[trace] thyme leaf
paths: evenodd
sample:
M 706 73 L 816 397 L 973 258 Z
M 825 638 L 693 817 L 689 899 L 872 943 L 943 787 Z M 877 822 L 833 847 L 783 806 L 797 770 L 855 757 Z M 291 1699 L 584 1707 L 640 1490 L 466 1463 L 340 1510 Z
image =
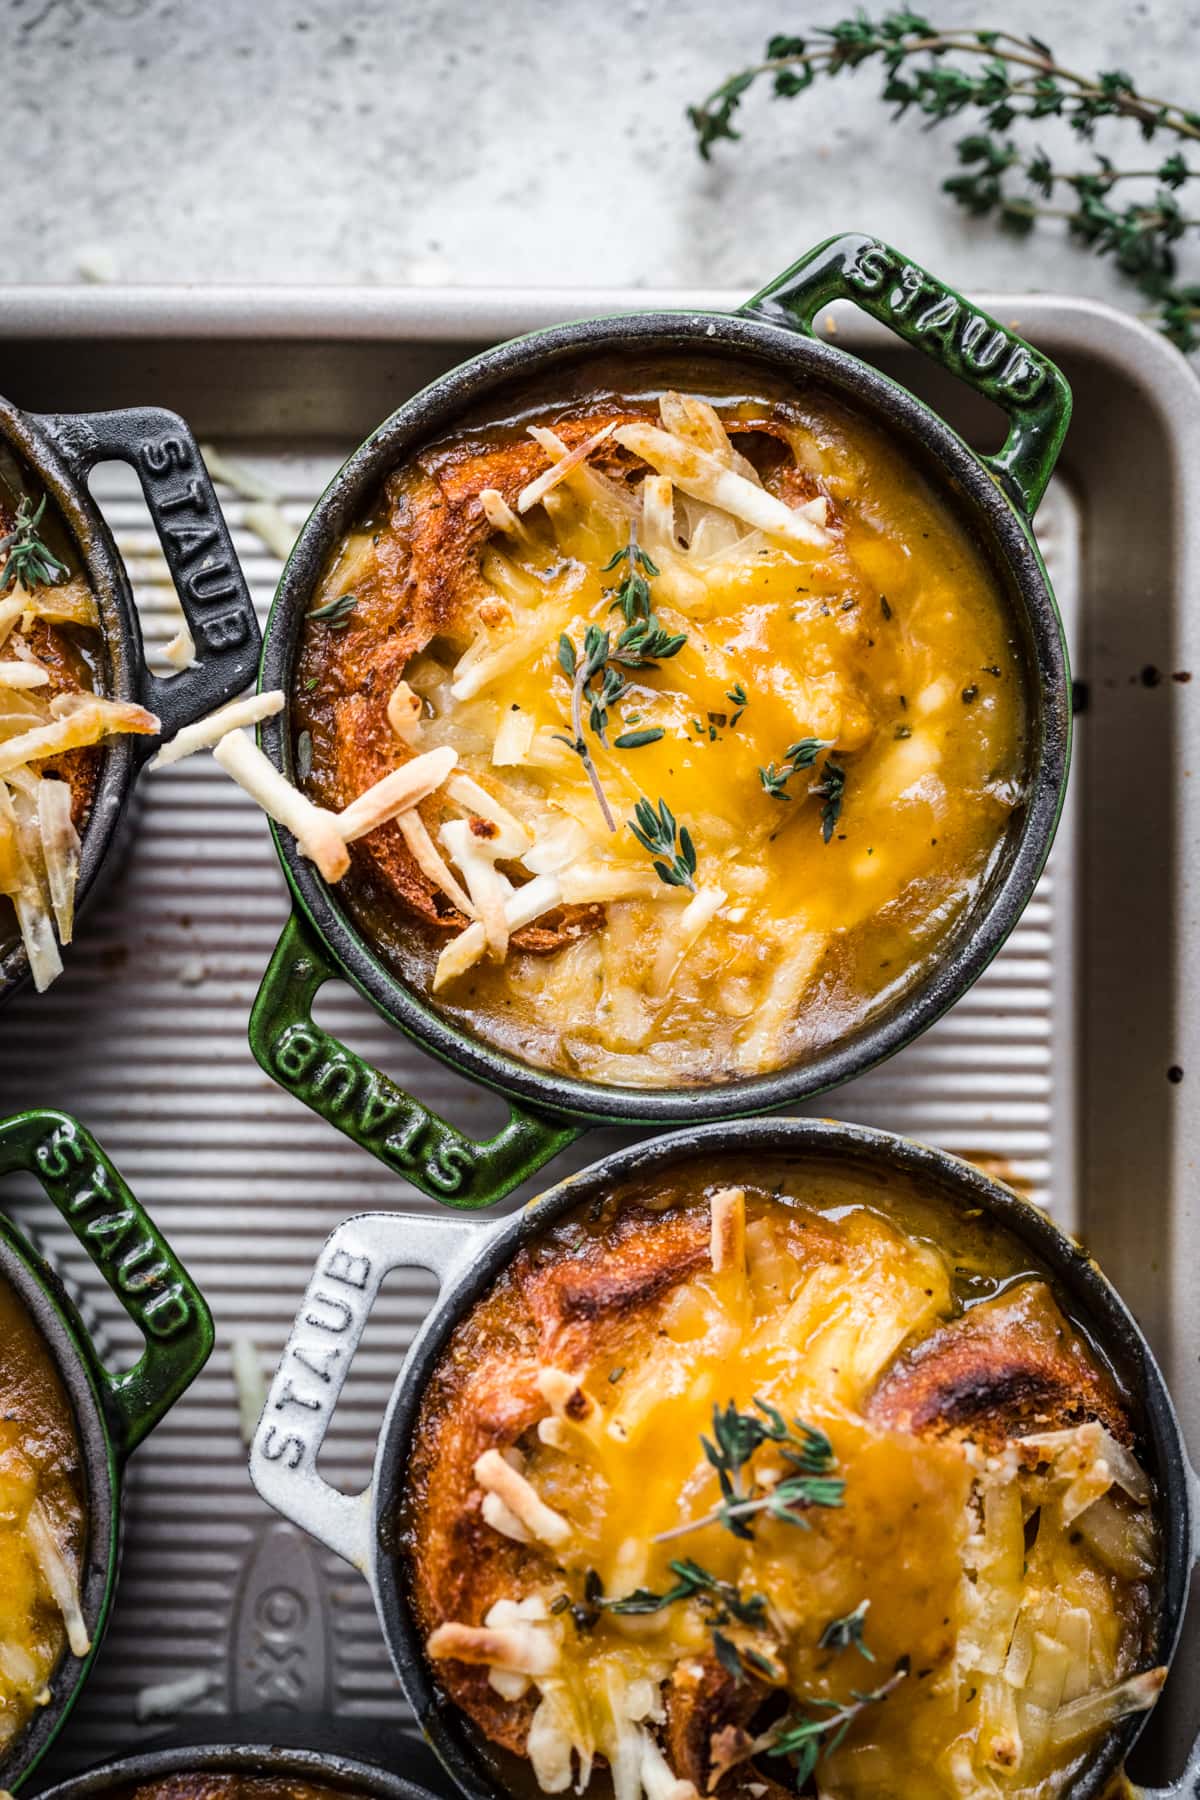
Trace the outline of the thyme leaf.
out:
M 620 608 L 626 623 L 613 644 L 611 633 L 594 624 L 587 626 L 581 651 L 564 632 L 559 639 L 558 662 L 572 684 L 571 708 L 573 736 L 554 734 L 580 757 L 610 832 L 617 828 L 585 736 L 583 717 L 584 700 L 588 703 L 588 729 L 606 748 L 609 711 L 629 690 L 622 669 L 650 669 L 679 652 L 687 641 L 687 633 L 670 634 L 652 612 L 649 579 L 661 572 L 637 542 L 633 527 L 628 541 L 603 567 L 602 573 L 626 562 L 627 573 L 609 610 Z M 662 730 L 620 734 L 613 748 L 633 749 L 659 740 Z
M 357 597 L 353 592 L 348 592 L 311 611 L 307 616 L 310 620 L 324 623 L 331 629 L 345 629 L 357 605 Z
M 35 510 L 28 496 L 22 496 L 17 507 L 13 529 L 0 540 L 0 557 L 6 558 L 0 574 L 0 594 L 17 583 L 26 589 L 58 584 L 70 573 L 66 566 L 50 549 L 37 532 L 48 501 L 44 493 Z
M 822 1755 L 832 1754 L 840 1747 L 853 1723 L 867 1707 L 883 1702 L 905 1679 L 909 1671 L 908 1661 L 904 1658 L 890 1678 L 874 1690 L 867 1692 L 852 1690 L 852 1699 L 845 1703 L 805 1695 L 773 1731 L 774 1742 L 767 1748 L 767 1755 L 788 1757 L 793 1763 L 796 1786 L 801 1789 L 811 1777 Z M 809 1708 L 809 1717 L 798 1709 Z
M 641 845 L 656 859 L 653 865 L 660 879 L 669 886 L 685 887 L 694 893 L 696 888 L 697 857 L 692 838 L 686 827 L 679 827 L 665 800 L 660 798 L 656 807 L 644 797 L 636 805 L 634 819 L 627 821 L 628 827 Z
M 642 747 L 661 740 L 665 734 L 661 728 L 648 728 L 623 733 L 614 740 L 614 747 L 620 749 L 632 749 Z
M 766 1598 L 759 1594 L 744 1596 L 734 1584 L 721 1580 L 689 1558 L 670 1561 L 670 1570 L 677 1578 L 675 1585 L 661 1594 L 641 1587 L 620 1599 L 603 1602 L 607 1609 L 622 1616 L 654 1613 L 682 1600 L 697 1599 L 716 1610 L 719 1624 L 733 1619 L 753 1630 L 767 1629 L 768 1622 Z
M 867 1661 L 875 1662 L 875 1656 L 864 1641 L 864 1629 L 866 1616 L 870 1603 L 869 1599 L 864 1599 L 854 1610 L 844 1616 L 832 1619 L 825 1627 L 818 1641 L 819 1648 L 839 1651 L 854 1647 Z
M 821 815 L 822 833 L 825 844 L 830 842 L 841 816 L 846 778 L 844 769 L 827 761 L 824 767 L 822 782 L 812 790 L 814 794 L 824 797 L 825 801 Z
M 832 748 L 832 742 L 809 737 L 790 746 L 787 751 L 785 761 L 777 767 L 773 761 L 764 769 L 760 767 L 758 773 L 764 790 L 773 798 L 789 801 L 792 796 L 787 790 L 787 783 L 796 773 L 812 767 L 821 751 Z
M 812 1507 L 841 1507 L 846 1483 L 836 1472 L 837 1458 L 826 1433 L 795 1418 L 790 1424 L 777 1408 L 755 1396 L 755 1412 L 741 1412 L 733 1401 L 713 1409 L 713 1438 L 700 1438 L 705 1457 L 716 1472 L 722 1499 L 709 1513 L 657 1535 L 656 1541 L 666 1541 L 717 1522 L 741 1540 L 755 1536 L 748 1518 L 764 1513 L 782 1523 L 808 1529 L 803 1512 Z M 749 1478 L 749 1465 L 758 1449 L 769 1442 L 793 1472 L 768 1485 Z

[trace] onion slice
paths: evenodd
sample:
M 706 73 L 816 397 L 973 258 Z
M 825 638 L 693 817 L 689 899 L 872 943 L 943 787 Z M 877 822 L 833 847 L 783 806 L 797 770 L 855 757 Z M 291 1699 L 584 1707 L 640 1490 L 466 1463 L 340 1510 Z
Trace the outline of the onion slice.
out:
M 26 1518 L 26 1534 L 41 1573 L 64 1620 L 70 1651 L 77 1657 L 84 1657 L 92 1647 L 82 1614 L 78 1580 L 58 1542 L 41 1500 L 35 1499 L 30 1505 Z
M 75 892 L 78 880 L 80 860 L 80 839 L 73 823 L 71 790 L 68 782 L 43 777 L 37 785 L 37 815 L 40 839 L 59 942 L 65 946 L 72 942 Z

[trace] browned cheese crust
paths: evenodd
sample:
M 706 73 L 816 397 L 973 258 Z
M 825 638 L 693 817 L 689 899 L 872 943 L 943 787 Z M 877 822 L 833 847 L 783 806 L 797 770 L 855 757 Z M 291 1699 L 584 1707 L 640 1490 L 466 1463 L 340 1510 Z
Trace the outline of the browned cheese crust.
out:
M 484 1521 L 473 1466 L 485 1449 L 529 1448 L 536 1425 L 551 1412 L 535 1384 L 539 1367 L 549 1364 L 572 1373 L 609 1358 L 614 1366 L 655 1333 L 658 1310 L 674 1287 L 708 1265 L 710 1222 L 706 1206 L 680 1206 L 657 1212 L 630 1203 L 595 1237 L 578 1225 L 561 1226 L 518 1255 L 487 1297 L 456 1327 L 425 1393 L 414 1436 L 402 1541 L 421 1636 L 448 1620 L 481 1625 L 494 1602 L 546 1586 L 558 1568 L 551 1550 L 502 1537 Z M 939 1330 L 901 1355 L 879 1384 L 868 1410 L 875 1421 L 930 1438 L 956 1434 L 990 1447 L 1029 1433 L 1097 1419 L 1127 1444 L 1133 1433 L 1115 1387 L 1091 1364 L 1044 1282 L 1032 1279 Z M 667 1687 L 665 1749 L 676 1776 L 730 1800 L 752 1784 L 779 1800 L 787 1790 L 747 1754 L 753 1720 L 771 1690 L 752 1678 L 737 1687 L 714 1657 L 680 1662 Z M 490 1686 L 485 1668 L 439 1659 L 437 1680 L 490 1740 L 522 1754 L 538 1696 L 507 1702 Z M 807 1215 L 805 1253 L 818 1260 L 838 1256 L 838 1241 Z
M 399 741 L 387 718 L 387 704 L 413 658 L 441 633 L 469 628 L 480 607 L 498 603 L 479 572 L 479 555 L 493 534 L 479 496 L 493 488 L 514 508 L 522 489 L 549 467 L 545 452 L 527 436 L 498 438 L 477 433 L 419 453 L 385 482 L 381 522 L 373 540 L 373 558 L 353 575 L 356 604 L 346 625 L 335 630 L 309 627 L 298 666 L 296 694 L 315 749 L 309 791 L 321 803 L 337 811 L 416 753 Z M 404 910 L 439 930 L 457 932 L 469 923 L 417 865 L 397 824 L 389 821 L 352 846 L 352 859 Z M 765 486 L 793 506 L 817 495 L 817 481 L 795 467 L 776 420 L 766 417 L 726 424 L 760 465 Z M 601 922 L 603 907 L 564 904 L 512 935 L 515 948 L 549 954 Z M 639 408 L 611 401 L 566 416 L 558 410 L 546 418 L 571 449 L 606 426 L 657 416 L 651 403 Z M 589 465 L 612 479 L 632 483 L 646 474 L 646 465 L 615 443 L 605 442 L 589 457 Z M 432 798 L 418 808 L 428 828 L 435 828 L 440 802 Z

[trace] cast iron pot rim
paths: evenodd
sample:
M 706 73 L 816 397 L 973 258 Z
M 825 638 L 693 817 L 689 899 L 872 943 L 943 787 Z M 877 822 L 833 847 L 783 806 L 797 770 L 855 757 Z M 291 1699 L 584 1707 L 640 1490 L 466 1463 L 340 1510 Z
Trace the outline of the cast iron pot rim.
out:
M 76 478 L 32 417 L 0 395 L 0 436 L 19 460 L 42 483 L 75 546 L 98 605 L 107 693 L 113 698 L 140 701 L 132 676 L 138 661 L 132 626 L 135 605 L 124 564 L 106 521 L 92 497 L 85 478 Z M 104 744 L 94 800 L 82 837 L 75 910 L 82 911 L 114 839 L 140 766 L 135 738 L 118 734 Z M 7 950 L 0 949 L 0 978 L 9 984 L 0 991 L 0 1006 L 13 995 L 29 976 L 28 957 L 19 935 Z
M 1158 1487 L 1164 1566 L 1152 1666 L 1171 1664 L 1181 1633 L 1193 1566 L 1194 1482 L 1174 1404 L 1149 1343 L 1117 1290 L 1085 1251 L 1037 1207 L 975 1166 L 942 1150 L 880 1129 L 825 1119 L 779 1119 L 711 1123 L 621 1149 L 556 1184 L 508 1219 L 486 1226 L 477 1254 L 444 1285 L 400 1367 L 381 1430 L 374 1463 L 372 1580 L 380 1621 L 394 1666 L 423 1733 L 470 1800 L 496 1800 L 502 1788 L 472 1744 L 461 1714 L 432 1677 L 398 1577 L 401 1555 L 384 1542 L 400 1503 L 407 1454 L 424 1390 L 454 1328 L 520 1250 L 566 1213 L 616 1186 L 688 1161 L 733 1152 L 864 1163 L 928 1181 L 949 1203 L 982 1208 L 1033 1250 L 1095 1328 L 1100 1351 L 1136 1380 L 1139 1421 Z M 1131 1751 L 1149 1715 L 1141 1712 L 1117 1723 L 1100 1742 L 1062 1800 L 1096 1800 Z
M 291 767 L 289 720 L 292 653 L 312 591 L 333 540 L 355 520 L 374 486 L 409 448 L 435 438 L 484 393 L 516 376 L 620 345 L 669 336 L 674 349 L 692 348 L 713 356 L 747 354 L 792 364 L 792 374 L 814 374 L 938 464 L 943 480 L 990 530 L 993 554 L 1006 569 L 1016 594 L 1011 607 L 1029 653 L 1031 765 L 1020 831 L 1008 864 L 970 928 L 960 929 L 953 953 L 935 960 L 929 973 L 879 1017 L 809 1061 L 767 1074 L 700 1087 L 620 1089 L 538 1068 L 496 1049 L 451 1023 L 385 967 L 288 833 L 271 828 L 291 891 L 343 973 L 385 1019 L 446 1064 L 503 1093 L 570 1117 L 596 1121 L 686 1122 L 774 1110 L 834 1087 L 889 1057 L 934 1023 L 982 974 L 1021 917 L 1049 853 L 1065 793 L 1071 730 L 1068 661 L 1057 607 L 1028 526 L 979 457 L 921 400 L 859 359 L 826 343 L 755 316 L 688 312 L 636 314 L 556 326 L 500 345 L 459 365 L 412 397 L 371 433 L 333 478 L 305 524 L 282 574 L 264 633 L 259 690 L 284 689 L 289 704 L 260 728 L 264 749 L 285 774 Z
M 66 1645 L 50 1679 L 51 1700 L 35 1710 L 0 1763 L 0 1785 L 14 1789 L 48 1750 L 77 1699 L 102 1639 L 118 1573 L 121 1533 L 120 1468 L 85 1331 L 75 1306 L 56 1271 L 9 1221 L 0 1216 L 0 1276 L 12 1287 L 38 1331 L 70 1402 L 84 1480 L 85 1546 L 81 1606 L 92 1647 L 83 1658 L 76 1657 Z
M 426 1789 L 381 1765 L 342 1751 L 316 1751 L 273 1742 L 231 1740 L 225 1743 L 170 1746 L 151 1748 L 106 1761 L 40 1791 L 37 1800 L 89 1800 L 112 1790 L 189 1772 L 259 1774 L 266 1776 L 293 1775 L 332 1786 L 355 1787 L 382 1800 L 430 1800 Z

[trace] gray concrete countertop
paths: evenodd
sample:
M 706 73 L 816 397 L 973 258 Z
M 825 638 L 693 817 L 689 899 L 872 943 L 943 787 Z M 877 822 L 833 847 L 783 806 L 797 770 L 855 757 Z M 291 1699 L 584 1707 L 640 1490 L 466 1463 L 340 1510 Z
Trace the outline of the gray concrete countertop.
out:
M 608 0 L 588 7 L 571 0 L 443 0 L 441 5 L 388 0 L 0 0 L 10 158 L 3 280 L 427 284 L 710 286 L 751 289 L 813 241 L 841 227 L 871 228 L 964 286 L 1083 292 L 1133 306 L 1138 299 L 1111 269 L 1067 245 L 1054 225 L 1019 243 L 964 215 L 936 189 L 952 158 L 953 125 L 925 133 L 915 117 L 888 127 L 873 68 L 846 75 L 793 103 L 756 92 L 744 106 L 744 140 L 701 162 L 684 110 L 733 70 L 755 60 L 770 32 L 835 20 L 851 6 L 814 0 Z M 932 10 L 940 25 L 1004 23 L 1038 31 L 1073 65 L 1129 68 L 1145 90 L 1200 102 L 1200 7 L 1195 0 L 1029 0 L 1017 7 L 948 0 Z

